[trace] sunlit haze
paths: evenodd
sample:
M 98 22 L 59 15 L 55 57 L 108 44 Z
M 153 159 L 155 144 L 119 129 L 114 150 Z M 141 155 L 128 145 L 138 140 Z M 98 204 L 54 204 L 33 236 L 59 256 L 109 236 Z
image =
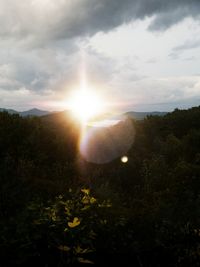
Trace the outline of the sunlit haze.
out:
M 67 106 L 71 112 L 75 115 L 75 117 L 85 123 L 90 119 L 91 119 L 95 116 L 100 114 L 104 112 L 104 105 L 103 101 L 95 92 L 90 90 L 91 89 L 83 88 L 85 89 L 80 89 L 76 91 L 74 91 L 67 101 Z

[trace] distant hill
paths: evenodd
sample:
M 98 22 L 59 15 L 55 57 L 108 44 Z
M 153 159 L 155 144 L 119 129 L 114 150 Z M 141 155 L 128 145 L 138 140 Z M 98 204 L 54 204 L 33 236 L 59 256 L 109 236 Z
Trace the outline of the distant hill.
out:
M 35 109 L 32 109 L 27 111 L 19 112 L 20 115 L 24 117 L 27 116 L 43 116 L 49 114 L 50 114 L 50 112 L 45 110 L 42 110 L 34 108 Z
M 59 114 L 65 114 L 64 117 L 66 116 L 66 111 L 60 112 L 52 112 L 44 110 L 41 110 L 36 108 L 25 111 L 20 112 L 12 109 L 8 109 L 0 108 L 0 112 L 5 111 L 9 113 L 10 114 L 18 114 L 23 117 L 32 116 L 39 116 L 37 117 L 43 116 L 50 115 L 58 113 L 58 114 L 54 116 L 59 117 L 60 117 Z M 119 114 L 114 116 L 111 114 L 105 114 L 104 117 L 110 117 L 115 119 L 119 119 L 123 117 L 124 115 L 137 120 L 141 120 L 148 116 L 152 115 L 155 116 L 163 116 L 167 114 L 167 112 L 160 112 L 156 111 L 152 112 L 139 112 L 131 111 L 123 114 Z M 98 120 L 98 117 L 97 118 Z
M 51 112 L 43 110 L 38 109 L 36 108 L 25 111 L 20 112 L 12 109 L 8 109 L 0 108 L 0 112 L 6 111 L 7 112 L 10 114 L 18 114 L 23 117 L 30 116 L 43 116 L 51 113 Z
M 156 111 L 152 112 L 139 112 L 131 111 L 126 113 L 123 115 L 129 116 L 127 117 L 133 118 L 137 120 L 141 120 L 148 116 L 163 116 L 167 114 L 167 112 L 160 112 Z
M 17 111 L 12 109 L 8 109 L 0 108 L 0 112 L 4 112 L 5 111 L 9 113 L 10 114 L 19 114 L 19 112 L 17 112 Z

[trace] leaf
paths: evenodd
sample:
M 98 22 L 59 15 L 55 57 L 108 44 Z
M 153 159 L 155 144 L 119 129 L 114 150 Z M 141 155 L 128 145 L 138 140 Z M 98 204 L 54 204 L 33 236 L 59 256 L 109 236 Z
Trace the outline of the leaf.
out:
M 90 207 L 91 206 L 88 205 L 84 206 L 81 210 L 83 211 L 89 209 Z
M 92 229 L 89 234 L 89 236 L 91 239 L 95 239 L 97 235 L 96 234 Z
M 90 189 L 81 189 L 81 192 L 87 195 L 89 195 L 90 191 Z
M 80 221 L 78 217 L 74 217 L 73 222 L 68 222 L 68 226 L 71 228 L 73 228 L 79 225 L 80 223 Z
M 85 254 L 91 252 L 92 252 L 92 250 L 88 248 L 86 248 L 84 249 L 79 246 L 78 245 L 75 249 L 76 253 L 79 254 Z
M 81 201 L 82 201 L 83 204 L 89 204 L 89 197 L 88 196 L 84 196 Z
M 56 215 L 54 214 L 56 213 L 53 213 L 51 218 L 53 222 L 54 220 L 54 223 L 57 219 Z
M 60 245 L 58 248 L 58 249 L 66 252 L 70 251 L 70 247 L 66 246 L 64 246 Z
M 107 224 L 107 220 L 100 220 L 100 223 L 103 224 Z
M 78 261 L 81 263 L 89 264 L 93 264 L 95 263 L 91 261 L 80 257 L 78 257 Z
M 65 214 L 69 216 L 71 215 L 70 209 L 67 207 L 65 207 Z
M 38 225 L 42 224 L 41 223 L 41 221 L 39 220 L 35 220 L 34 219 L 33 224 Z
M 93 197 L 90 198 L 90 203 L 92 204 L 96 203 L 97 200 Z
M 82 248 L 79 246 L 78 245 L 75 249 L 76 253 L 78 254 L 82 252 Z

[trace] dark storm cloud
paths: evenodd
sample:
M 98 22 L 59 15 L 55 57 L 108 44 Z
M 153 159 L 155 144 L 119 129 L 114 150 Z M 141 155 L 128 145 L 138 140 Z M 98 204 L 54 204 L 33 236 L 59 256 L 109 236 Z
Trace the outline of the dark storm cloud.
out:
M 83 35 L 91 35 L 99 31 L 107 31 L 124 23 L 137 19 L 154 16 L 153 20 L 149 27 L 152 30 L 163 30 L 189 16 L 197 18 L 200 12 L 200 1 L 198 0 L 138 0 L 83 0 L 65 1 L 61 0 L 53 1 L 24 1 L 0 0 L 0 21 L 1 27 L 0 31 L 1 37 L 6 38 L 9 36 L 13 38 L 23 38 L 30 42 L 43 42 L 48 40 L 69 39 L 75 37 L 79 37 Z
M 156 16 L 149 27 L 152 30 L 163 30 L 180 21 L 186 17 L 190 16 L 195 18 L 198 17 L 200 10 L 200 1 L 198 0 L 159 0 L 100 0 L 96 0 L 94 1 L 79 1 L 77 7 L 77 13 L 75 10 L 75 16 L 69 17 L 63 15 L 63 19 L 59 29 L 57 32 L 57 37 L 76 36 L 84 34 L 92 34 L 99 31 L 107 31 L 124 23 L 127 23 L 136 19 L 143 19 L 147 17 Z

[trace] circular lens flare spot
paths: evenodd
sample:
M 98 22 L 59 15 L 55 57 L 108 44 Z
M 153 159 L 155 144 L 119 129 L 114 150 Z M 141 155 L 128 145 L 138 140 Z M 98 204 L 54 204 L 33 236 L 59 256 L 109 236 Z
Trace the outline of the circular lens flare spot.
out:
M 127 156 L 123 156 L 122 158 L 121 156 L 121 162 L 123 163 L 127 163 L 128 161 L 128 157 Z

